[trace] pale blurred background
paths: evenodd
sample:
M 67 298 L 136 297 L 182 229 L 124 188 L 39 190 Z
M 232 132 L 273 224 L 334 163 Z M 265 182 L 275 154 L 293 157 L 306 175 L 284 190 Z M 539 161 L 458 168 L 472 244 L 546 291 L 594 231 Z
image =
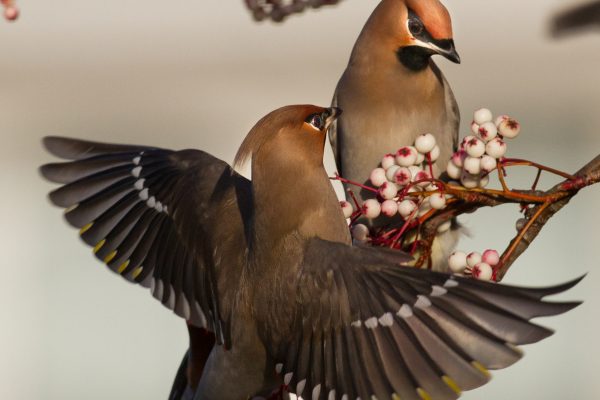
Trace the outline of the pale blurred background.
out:
M 148 144 L 177 149 L 188 147 L 202 148 L 230 162 L 245 134 L 263 114 L 279 106 L 296 103 L 328 104 L 357 35 L 378 0 L 347 0 L 340 5 L 291 18 L 281 25 L 253 23 L 241 0 L 163 1 L 21 0 L 22 18 L 15 24 L 0 22 L 0 234 L 0 399 L 166 399 L 173 376 L 188 343 L 184 323 L 141 289 L 124 282 L 99 263 L 61 218 L 61 210 L 51 207 L 44 196 L 53 187 L 40 179 L 35 168 L 53 159 L 42 151 L 39 138 L 52 133 L 96 140 Z M 438 60 L 455 91 L 464 117 L 462 135 L 466 134 L 473 109 L 486 105 L 496 113 L 509 113 L 523 122 L 524 132 L 509 148 L 511 156 L 527 157 L 572 172 L 600 153 L 600 37 L 596 34 L 577 35 L 555 43 L 546 33 L 550 12 L 572 3 L 565 0 L 446 0 L 454 21 L 456 43 L 464 63 L 459 66 Z M 600 186 L 584 191 L 558 215 L 510 272 L 506 281 L 526 285 L 551 285 L 591 272 L 585 281 L 562 298 L 586 300 L 584 305 L 564 316 L 540 321 L 558 332 L 543 343 L 525 347 L 526 358 L 511 368 L 495 373 L 491 384 L 465 395 L 464 399 L 600 399 L 600 352 L 597 345 L 600 275 L 598 257 Z M 460 244 L 464 250 L 502 249 L 514 233 L 516 206 L 500 210 L 488 210 L 462 219 L 474 235 Z M 512 182 L 529 186 L 535 172 L 512 173 Z

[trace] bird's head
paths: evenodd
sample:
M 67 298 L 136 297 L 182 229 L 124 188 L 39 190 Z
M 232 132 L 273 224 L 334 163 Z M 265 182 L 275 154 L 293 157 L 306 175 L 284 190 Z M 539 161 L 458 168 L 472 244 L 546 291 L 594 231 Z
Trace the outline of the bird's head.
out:
M 454 45 L 451 18 L 447 8 L 438 0 L 382 0 L 367 23 L 364 31 L 368 41 L 365 45 L 384 46 L 386 52 L 395 52 L 399 61 L 409 69 L 417 71 L 427 68 L 431 55 L 441 55 L 453 62 L 460 63 L 460 58 Z
M 303 164 L 316 161 L 321 167 L 322 163 L 324 145 L 327 131 L 329 127 L 342 112 L 337 108 L 326 108 L 310 105 L 294 105 L 280 108 L 263 117 L 249 132 L 239 149 L 235 158 L 234 165 L 237 168 L 242 166 L 250 159 L 253 165 L 257 163 L 265 164 L 267 160 L 271 163 L 278 162 L 282 165 L 289 163 L 300 163 L 295 166 L 301 168 Z

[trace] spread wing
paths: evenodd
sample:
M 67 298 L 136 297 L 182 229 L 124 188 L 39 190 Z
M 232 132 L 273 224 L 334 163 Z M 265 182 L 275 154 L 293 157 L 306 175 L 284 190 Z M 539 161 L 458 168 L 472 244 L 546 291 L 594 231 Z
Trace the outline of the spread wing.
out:
M 529 322 L 530 318 L 560 314 L 574 307 L 580 303 L 551 303 L 540 300 L 545 296 L 565 291 L 576 284 L 579 280 L 555 287 L 542 289 L 517 288 L 400 266 L 374 249 L 352 247 L 313 238 L 306 247 L 306 255 L 294 282 L 290 282 L 291 301 L 281 300 L 282 320 L 289 314 L 290 323 L 280 325 L 267 342 L 272 344 L 271 352 L 276 362 L 276 368 L 291 391 L 306 398 L 319 399 L 366 399 L 441 400 L 458 398 L 461 391 L 479 387 L 489 380 L 489 369 L 505 368 L 515 362 L 523 355 L 516 346 L 536 342 L 550 335 L 552 331 Z
M 250 182 L 233 172 L 227 164 L 203 152 L 195 150 L 174 151 L 150 147 L 106 144 L 56 137 L 44 138 L 44 144 L 50 153 L 71 161 L 44 165 L 39 169 L 45 178 L 62 186 L 50 193 L 49 198 L 55 205 L 66 208 L 65 217 L 68 223 L 77 228 L 83 241 L 92 247 L 96 257 L 101 260 L 114 272 L 129 281 L 150 288 L 154 297 L 177 314 L 195 325 L 214 331 L 221 343 L 229 334 L 223 331 L 222 324 L 228 313 L 228 305 L 218 301 L 222 275 L 227 274 L 230 280 L 239 274 L 246 248 L 243 225 L 245 208 L 250 192 Z M 227 253 L 224 257 L 212 251 L 212 243 L 229 237 L 236 247 L 229 248 L 221 246 L 220 251 Z M 226 224 L 216 224 L 221 215 L 228 220 Z

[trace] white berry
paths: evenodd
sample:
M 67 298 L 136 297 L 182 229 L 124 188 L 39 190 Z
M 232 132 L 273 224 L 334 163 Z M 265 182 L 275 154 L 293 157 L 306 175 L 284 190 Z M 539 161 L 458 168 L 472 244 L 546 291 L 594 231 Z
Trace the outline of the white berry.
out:
M 414 201 L 410 200 L 403 200 L 403 201 L 399 203 L 398 211 L 401 216 L 406 219 L 407 218 L 413 214 L 417 208 L 417 204 Z
M 422 170 L 415 175 L 413 179 L 414 182 L 420 182 L 417 185 L 424 188 L 430 184 L 432 178 L 429 172 L 427 171 Z
M 440 193 L 435 193 L 429 197 L 429 201 L 433 209 L 440 210 L 446 207 L 446 198 L 444 194 Z
M 477 175 L 472 175 L 468 173 L 465 170 L 461 176 L 460 180 L 462 186 L 468 189 L 473 189 L 479 187 L 479 176 Z
M 450 160 L 447 166 L 446 171 L 448 175 L 451 179 L 460 179 L 461 173 L 462 175 L 462 170 L 460 167 L 456 166 L 452 160 Z
M 492 268 L 489 264 L 482 262 L 474 266 L 472 270 L 472 276 L 479 280 L 485 281 L 489 281 L 492 279 L 493 275 L 493 270 Z
M 489 184 L 490 180 L 489 175 L 486 174 L 479 178 L 479 181 L 478 186 L 481 188 L 486 188 Z
M 395 165 L 395 156 L 392 154 L 388 154 L 382 159 L 381 164 L 382 168 L 386 170 L 391 167 Z
M 394 198 L 398 193 L 398 186 L 394 183 L 390 182 L 386 182 L 379 188 L 379 193 L 383 199 L 388 200 L 390 200 Z
M 438 227 L 437 232 L 438 234 L 444 233 L 450 230 L 452 226 L 452 220 L 451 222 L 450 220 L 443 223 Z
M 454 153 L 451 159 L 454 164 L 458 167 L 462 168 L 463 166 L 464 160 L 467 156 L 467 154 L 465 150 L 461 149 Z
M 413 177 L 410 169 L 405 167 L 401 167 L 396 170 L 393 181 L 394 182 L 401 186 L 405 186 L 407 185 L 411 182 Z
M 480 173 L 481 171 L 481 159 L 477 157 L 467 157 L 464 162 L 464 170 L 468 173 L 472 175 L 476 175 Z
M 352 229 L 352 237 L 356 240 L 360 242 L 366 242 L 368 239 L 369 234 L 369 230 L 367 226 L 362 224 L 356 224 Z
M 383 202 L 381 206 L 381 210 L 382 214 L 388 217 L 392 217 L 398 213 L 398 203 L 394 200 L 387 200 Z
M 379 187 L 385 183 L 387 181 L 386 176 L 386 171 L 382 168 L 376 168 L 371 172 L 370 179 L 371 182 L 374 187 Z
M 480 163 L 481 169 L 484 172 L 488 173 L 496 169 L 497 165 L 497 160 L 494 158 L 488 155 L 484 155 L 481 159 Z
M 393 165 L 395 166 L 392 166 L 386 170 L 386 179 L 391 182 L 394 182 L 396 172 L 400 167 L 397 165 Z
M 480 253 L 476 252 L 472 252 L 467 255 L 467 265 L 472 268 L 474 267 L 482 261 L 482 257 Z
M 362 212 L 366 217 L 371 219 L 376 218 L 380 215 L 381 211 L 381 204 L 375 199 L 369 199 L 364 202 L 364 203 L 362 207 Z
M 474 157 L 477 158 L 482 156 L 485 152 L 486 147 L 484 142 L 479 139 L 475 138 L 472 139 L 465 144 L 465 149 L 467 153 L 470 157 Z
M 414 164 L 417 166 L 422 165 L 425 160 L 425 155 L 421 153 L 417 152 L 417 156 L 416 160 Z
M 406 146 L 401 148 L 397 151 L 395 159 L 396 163 L 400 166 L 407 167 L 414 165 L 417 158 L 417 151 L 414 147 L 410 146 Z
M 419 218 L 424 216 L 432 210 L 433 208 L 429 200 L 429 198 L 424 198 L 419 207 L 419 211 L 417 215 Z
M 498 136 L 498 129 L 494 123 L 492 122 L 488 122 L 481 125 L 479 131 L 479 136 L 486 142 L 488 142 Z
M 462 273 L 466 269 L 467 265 L 467 254 L 461 251 L 454 251 L 450 256 L 448 260 L 448 265 L 452 272 L 457 273 Z
M 469 136 L 465 136 L 461 142 L 460 147 L 461 150 L 466 150 L 466 147 L 469 142 L 475 139 L 477 139 L 477 137 L 472 135 L 467 135 Z
M 430 159 L 432 163 L 433 163 L 439 159 L 441 152 L 441 151 L 440 147 L 436 145 L 431 151 L 430 154 Z
M 505 142 L 499 138 L 496 138 L 487 143 L 486 148 L 486 153 L 490 156 L 494 158 L 499 159 L 503 157 L 506 153 L 507 147 Z
M 480 125 L 473 121 L 471 124 L 471 130 L 474 135 L 477 135 L 479 132 Z
M 512 139 L 518 136 L 520 132 L 521 127 L 519 123 L 515 120 L 511 119 L 508 119 L 501 122 L 498 128 L 501 135 L 505 138 Z
M 417 151 L 423 154 L 427 154 L 427 153 L 431 152 L 436 145 L 436 140 L 434 136 L 430 133 L 419 135 L 415 141 L 415 147 Z
M 354 211 L 352 204 L 346 201 L 340 201 L 340 205 L 341 207 L 345 218 L 350 218 L 352 215 Z
M 507 115 L 501 115 L 496 118 L 495 123 L 495 124 L 498 128 L 500 124 L 505 120 L 509 119 L 511 118 Z
M 484 252 L 482 256 L 482 261 L 485 263 L 489 264 L 490 266 L 494 266 L 498 265 L 500 261 L 500 257 L 498 252 L 495 250 L 489 249 L 485 251 Z
M 493 115 L 492 113 L 489 109 L 483 108 L 474 112 L 474 119 L 475 123 L 481 125 L 487 122 L 491 122 L 493 119 Z

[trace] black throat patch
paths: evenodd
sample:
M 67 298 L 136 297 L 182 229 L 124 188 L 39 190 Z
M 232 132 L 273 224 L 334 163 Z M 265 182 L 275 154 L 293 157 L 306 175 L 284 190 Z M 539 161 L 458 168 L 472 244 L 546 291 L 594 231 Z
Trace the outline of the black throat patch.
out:
M 420 46 L 408 46 L 398 49 L 397 54 L 398 59 L 407 69 L 414 71 L 421 71 L 425 69 L 429 64 L 430 59 L 434 52 L 430 49 L 424 48 Z

